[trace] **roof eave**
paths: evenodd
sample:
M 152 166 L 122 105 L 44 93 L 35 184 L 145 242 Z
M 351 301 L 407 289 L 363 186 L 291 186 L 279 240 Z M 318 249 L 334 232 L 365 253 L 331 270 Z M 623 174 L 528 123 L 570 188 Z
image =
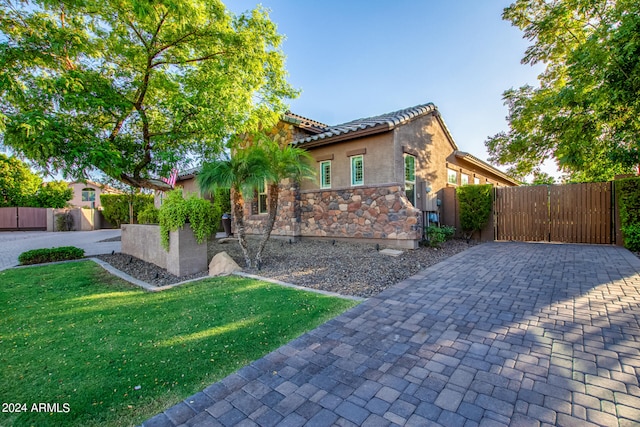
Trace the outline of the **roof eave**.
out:
M 384 123 L 371 127 L 350 132 L 341 133 L 341 134 L 329 137 L 307 141 L 294 142 L 293 145 L 303 148 L 312 148 L 335 143 L 383 133 L 393 130 L 394 126 L 388 123 Z
M 488 170 L 495 175 L 519 187 L 520 183 L 496 168 L 472 155 L 468 153 L 457 150 L 454 152 L 455 157 L 465 160 L 478 166 Z

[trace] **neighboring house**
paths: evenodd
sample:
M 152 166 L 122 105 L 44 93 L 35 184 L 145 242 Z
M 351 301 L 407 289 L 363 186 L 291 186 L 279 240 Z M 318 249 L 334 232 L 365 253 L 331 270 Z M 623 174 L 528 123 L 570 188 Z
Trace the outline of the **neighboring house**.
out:
M 300 186 L 286 181 L 281 184 L 278 213 L 273 235 L 293 238 L 308 237 L 331 239 L 357 239 L 405 248 L 415 248 L 422 238 L 424 225 L 428 222 L 440 222 L 444 188 L 470 184 L 490 184 L 498 186 L 517 186 L 517 182 L 502 172 L 468 153 L 460 151 L 434 104 L 429 103 L 382 115 L 353 121 L 338 126 L 330 126 L 293 114 L 287 114 L 275 130 L 276 137 L 309 151 L 315 162 L 316 180 L 302 182 Z M 247 233 L 260 234 L 266 218 L 266 193 L 260 187 L 251 201 L 247 204 L 246 217 Z M 196 168 L 178 176 L 178 184 L 191 189 L 198 189 L 192 183 Z
M 69 202 L 70 205 L 74 207 L 92 207 L 97 208 L 101 207 L 100 198 L 101 194 L 122 194 L 122 191 L 116 189 L 106 185 L 90 181 L 78 181 L 69 183 L 67 186 L 73 190 L 73 197 Z

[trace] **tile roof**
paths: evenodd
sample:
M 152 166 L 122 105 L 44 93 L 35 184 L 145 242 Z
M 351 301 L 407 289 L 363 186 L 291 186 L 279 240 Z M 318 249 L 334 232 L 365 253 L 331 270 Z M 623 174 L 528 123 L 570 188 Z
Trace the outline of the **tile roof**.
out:
M 326 131 L 292 142 L 292 145 L 304 145 L 329 139 L 344 135 L 369 131 L 373 132 L 377 130 L 381 132 L 391 130 L 398 126 L 408 122 L 417 117 L 425 115 L 433 112 L 437 112 L 437 107 L 432 103 L 428 103 L 373 117 L 359 119 L 335 126 L 328 127 Z
M 306 117 L 295 114 L 289 111 L 287 111 L 283 117 L 283 121 L 287 121 L 292 123 L 301 128 L 308 130 L 313 133 L 321 133 L 325 131 L 329 128 L 329 125 L 310 119 Z

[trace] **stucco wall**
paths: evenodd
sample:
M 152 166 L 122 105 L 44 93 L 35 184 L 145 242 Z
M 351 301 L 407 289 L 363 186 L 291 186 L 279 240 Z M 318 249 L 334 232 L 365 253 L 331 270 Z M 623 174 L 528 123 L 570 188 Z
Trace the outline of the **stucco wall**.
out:
M 121 252 L 155 264 L 166 269 L 171 273 L 179 277 L 205 271 L 207 267 L 207 246 L 206 242 L 202 244 L 197 243 L 190 227 L 186 226 L 170 234 L 169 251 L 164 250 L 160 242 L 160 227 L 156 225 L 122 224 Z
M 302 182 L 301 190 L 313 190 L 320 189 L 320 160 L 331 160 L 331 189 L 351 188 L 351 158 L 350 153 L 365 149 L 367 153 L 363 154 L 364 170 L 364 186 L 383 184 L 397 183 L 390 160 L 394 157 L 393 142 L 393 132 L 389 132 L 382 134 L 309 149 L 311 156 L 316 160 L 313 166 L 316 171 L 315 180 Z
M 82 190 L 85 188 L 90 188 L 95 190 L 95 209 L 101 206 L 100 200 L 100 196 L 102 192 L 101 188 L 90 183 L 84 183 L 78 182 L 76 183 L 70 183 L 69 186 L 73 191 L 73 198 L 69 202 L 70 205 L 76 207 L 91 207 L 91 202 L 87 201 L 82 201 Z

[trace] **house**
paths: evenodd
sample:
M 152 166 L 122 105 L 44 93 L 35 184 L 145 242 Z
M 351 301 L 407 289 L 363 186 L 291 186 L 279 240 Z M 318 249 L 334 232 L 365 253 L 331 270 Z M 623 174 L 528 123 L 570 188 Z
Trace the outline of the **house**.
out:
M 402 248 L 416 248 L 423 235 L 423 226 L 431 222 L 440 223 L 444 189 L 461 185 L 490 184 L 497 186 L 517 186 L 516 181 L 497 169 L 470 154 L 460 150 L 434 104 L 429 103 L 386 114 L 357 120 L 332 127 L 294 114 L 287 114 L 280 122 L 274 132 L 275 137 L 307 150 L 314 159 L 317 175 L 315 180 L 298 184 L 286 181 L 281 183 L 277 219 L 272 235 L 293 238 L 355 239 Z M 245 222 L 248 234 L 260 234 L 266 219 L 266 194 L 261 187 L 246 207 Z M 193 187 L 190 182 L 197 170 L 193 170 L 187 175 L 179 174 L 178 184 Z
M 90 181 L 76 181 L 68 184 L 68 187 L 73 190 L 73 197 L 69 202 L 70 205 L 74 207 L 90 207 L 97 208 L 101 207 L 100 198 L 101 194 L 122 194 L 121 191 L 106 185 Z

